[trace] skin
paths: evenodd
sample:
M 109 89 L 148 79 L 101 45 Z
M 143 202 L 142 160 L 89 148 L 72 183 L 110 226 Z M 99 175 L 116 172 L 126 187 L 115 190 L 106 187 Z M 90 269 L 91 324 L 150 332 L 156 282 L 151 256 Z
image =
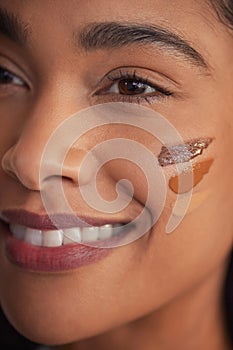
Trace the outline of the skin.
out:
M 232 185 L 233 156 L 231 151 L 233 139 L 232 98 L 233 50 L 231 34 L 223 24 L 219 23 L 214 13 L 205 1 L 182 0 L 178 1 L 159 0 L 129 1 L 100 0 L 80 1 L 56 1 L 56 8 L 53 1 L 13 1 L 1 0 L 1 6 L 16 14 L 31 26 L 31 46 L 26 50 L 2 35 L 0 43 L 0 63 L 28 82 L 31 90 L 10 84 L 7 89 L 0 85 L 0 157 L 2 161 L 0 172 L 0 209 L 21 208 L 38 213 L 44 213 L 38 180 L 40 159 L 46 142 L 57 125 L 70 115 L 91 105 L 118 100 L 118 96 L 110 94 L 92 97 L 96 86 L 105 74 L 120 67 L 137 67 L 138 76 L 146 69 L 146 75 L 155 81 L 160 80 L 174 90 L 174 96 L 158 100 L 146 106 L 160 113 L 168 119 L 186 140 L 204 137 L 213 137 L 214 141 L 197 160 L 214 159 L 213 165 L 203 179 L 194 189 L 193 200 L 198 197 L 198 202 L 171 235 L 163 234 L 176 197 L 172 191 L 168 190 L 165 208 L 157 224 L 141 238 L 134 242 L 116 249 L 105 259 L 72 271 L 50 274 L 30 272 L 19 268 L 9 262 L 2 249 L 3 243 L 0 235 L 0 297 L 2 308 L 16 329 L 30 339 L 38 342 L 56 346 L 61 349 L 133 349 L 158 349 L 162 350 L 195 349 L 230 349 L 230 342 L 226 330 L 222 305 L 222 293 L 229 257 L 232 247 L 232 215 L 233 197 L 229 195 Z M 120 20 L 161 25 L 183 35 L 204 57 L 211 69 L 208 74 L 182 57 L 148 46 L 139 50 L 136 45 L 113 50 L 102 50 L 87 52 L 71 48 L 71 33 L 74 28 L 80 29 L 91 22 Z M 135 188 L 134 198 L 131 204 L 131 213 L 141 211 L 147 188 L 143 174 L 130 163 L 115 161 L 100 174 L 99 183 L 105 183 L 109 200 L 114 198 L 116 181 L 123 176 L 132 181 Z M 100 128 L 93 138 L 92 132 L 84 136 L 76 148 L 81 149 L 90 147 L 109 138 L 122 135 L 142 143 L 156 154 L 160 152 L 161 144 L 143 131 L 128 128 Z M 86 208 L 80 197 L 79 190 L 74 181 L 74 174 L 79 165 L 73 163 L 71 153 L 64 164 L 63 181 L 65 193 L 73 209 L 77 212 Z M 164 168 L 165 175 L 168 180 L 174 172 L 174 166 Z M 170 79 L 162 78 L 157 74 L 166 74 Z

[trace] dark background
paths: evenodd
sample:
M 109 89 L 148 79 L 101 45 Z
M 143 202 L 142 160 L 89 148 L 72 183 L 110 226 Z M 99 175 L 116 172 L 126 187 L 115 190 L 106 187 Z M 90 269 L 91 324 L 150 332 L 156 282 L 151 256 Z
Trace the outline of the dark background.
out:
M 3 350 L 32 350 L 36 349 L 38 344 L 31 342 L 19 334 L 9 323 L 5 317 L 1 309 L 0 310 L 0 349 Z

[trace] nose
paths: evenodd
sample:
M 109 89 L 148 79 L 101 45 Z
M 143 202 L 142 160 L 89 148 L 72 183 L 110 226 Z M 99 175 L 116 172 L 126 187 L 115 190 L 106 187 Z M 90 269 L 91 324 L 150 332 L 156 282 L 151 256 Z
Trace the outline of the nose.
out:
M 41 191 L 41 182 L 40 173 L 42 156 L 46 145 L 52 133 L 59 123 L 55 120 L 58 120 L 52 116 L 45 115 L 41 117 L 42 111 L 38 109 L 30 118 L 30 122 L 26 125 L 16 143 L 9 148 L 5 153 L 2 159 L 1 165 L 4 172 L 18 181 L 26 188 L 30 190 Z M 61 176 L 65 179 L 80 185 L 80 181 L 86 183 L 91 179 L 93 166 L 91 164 L 86 173 L 82 174 L 82 178 L 78 176 L 81 163 L 88 151 L 75 145 L 75 147 L 71 146 L 64 160 L 59 157 L 50 157 L 43 160 L 43 167 L 49 169 L 49 176 Z M 95 167 L 95 159 L 93 159 L 93 164 Z
M 11 147 L 5 154 L 2 160 L 2 167 L 4 172 L 20 182 L 25 187 L 30 190 L 39 191 L 41 190 L 41 184 L 44 179 L 40 178 L 40 170 L 42 165 L 41 160 L 40 152 L 38 148 L 36 149 L 27 147 L 21 143 Z M 88 171 L 80 177 L 79 174 L 80 164 L 88 152 L 82 149 L 70 149 L 62 165 L 58 163 L 58 160 L 50 159 L 43 160 L 43 166 L 46 170 L 49 177 L 54 176 L 61 176 L 71 181 L 75 184 L 81 185 L 85 184 L 91 179 L 91 175 L 94 170 L 94 165 L 95 161 L 93 158 L 93 164 L 89 164 Z

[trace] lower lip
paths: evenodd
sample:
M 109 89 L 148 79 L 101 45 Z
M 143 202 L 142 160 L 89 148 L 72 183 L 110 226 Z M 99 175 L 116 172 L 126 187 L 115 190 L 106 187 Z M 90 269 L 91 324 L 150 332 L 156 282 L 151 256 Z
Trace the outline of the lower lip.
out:
M 1 227 L 2 225 L 4 239 L 6 256 L 12 263 L 24 269 L 37 272 L 60 272 L 74 269 L 93 263 L 97 262 L 110 254 L 114 250 L 111 248 L 98 248 L 77 244 L 64 245 L 59 247 L 55 247 L 51 248 L 34 246 L 27 243 L 14 237 L 9 229 L 9 225 L 1 222 Z

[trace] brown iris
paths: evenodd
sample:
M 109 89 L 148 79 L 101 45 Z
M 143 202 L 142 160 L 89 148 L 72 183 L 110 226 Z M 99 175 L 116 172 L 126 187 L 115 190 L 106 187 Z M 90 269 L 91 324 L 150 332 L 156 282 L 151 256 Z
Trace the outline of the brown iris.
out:
M 143 94 L 145 91 L 148 85 L 139 81 L 124 79 L 125 80 L 121 80 L 118 84 L 118 86 L 120 94 L 124 94 L 132 95 Z

